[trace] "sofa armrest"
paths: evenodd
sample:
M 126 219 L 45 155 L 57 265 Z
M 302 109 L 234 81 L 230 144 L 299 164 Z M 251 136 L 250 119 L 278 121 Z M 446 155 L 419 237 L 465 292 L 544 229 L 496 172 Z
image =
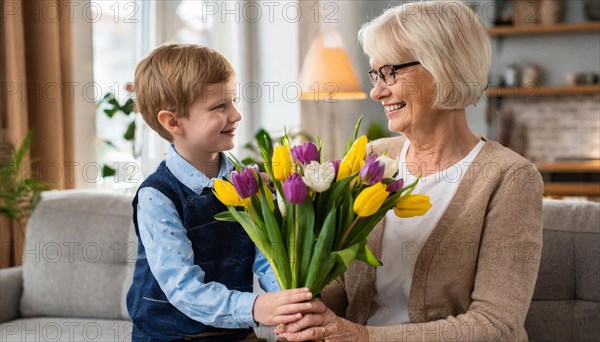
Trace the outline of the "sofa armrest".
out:
M 1 323 L 15 319 L 19 317 L 19 307 L 21 299 L 23 284 L 23 275 L 22 266 L 9 268 L 0 269 L 0 323 Z

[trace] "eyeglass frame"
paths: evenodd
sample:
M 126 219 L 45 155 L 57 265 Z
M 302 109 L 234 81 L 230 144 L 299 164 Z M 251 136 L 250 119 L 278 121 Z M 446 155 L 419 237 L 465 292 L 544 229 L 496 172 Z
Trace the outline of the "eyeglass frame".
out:
M 395 75 L 396 71 L 412 66 L 422 64 L 418 61 L 411 62 L 400 64 L 386 64 L 377 69 L 372 69 L 368 72 L 370 80 L 374 87 L 380 79 L 383 80 L 386 85 L 391 85 L 395 84 Z M 382 69 L 387 67 L 391 67 L 393 71 L 391 75 L 393 79 L 393 82 L 389 84 L 386 81 L 386 76 L 382 73 Z M 372 75 L 374 72 L 378 77 L 376 81 L 374 81 Z

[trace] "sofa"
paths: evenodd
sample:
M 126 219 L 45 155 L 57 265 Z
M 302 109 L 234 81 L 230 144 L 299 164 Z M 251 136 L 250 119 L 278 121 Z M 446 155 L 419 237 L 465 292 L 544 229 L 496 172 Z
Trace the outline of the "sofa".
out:
M 45 192 L 29 221 L 24 252 L 24 266 L 0 270 L 0 341 L 130 341 L 132 327 L 125 305 L 125 296 L 132 278 L 137 246 L 131 219 L 131 196 L 91 191 L 68 190 Z M 530 339 L 538 341 L 591 341 L 600 339 L 600 205 L 595 203 L 546 200 L 544 204 L 544 243 L 538 280 L 530 310 L 527 317 L 526 326 Z M 258 336 L 274 338 L 266 335 L 270 328 L 258 329 Z
M 529 339 L 533 341 L 600 341 L 600 207 L 599 203 L 545 200 L 543 206 L 543 244 L 540 268 L 534 293 L 525 324 Z
M 125 306 L 125 297 L 132 279 L 137 247 L 132 220 L 131 197 L 109 193 L 69 190 L 44 192 L 41 199 L 28 223 L 24 253 L 23 266 L 0 270 L 0 341 L 130 341 L 132 325 Z

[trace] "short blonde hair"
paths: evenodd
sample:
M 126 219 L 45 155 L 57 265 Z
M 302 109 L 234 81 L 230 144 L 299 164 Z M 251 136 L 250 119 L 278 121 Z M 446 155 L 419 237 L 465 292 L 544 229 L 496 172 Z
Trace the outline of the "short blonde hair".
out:
M 234 75 L 234 71 L 227 59 L 215 50 L 203 46 L 188 44 L 167 44 L 159 47 L 154 50 L 138 64 L 135 73 L 134 90 L 136 97 L 137 110 L 141 113 L 146 123 L 161 136 L 167 140 L 172 142 L 172 136 L 159 122 L 157 116 L 162 109 L 174 112 L 176 117 L 187 117 L 189 108 L 194 101 L 204 94 L 207 85 L 230 81 Z
M 388 9 L 380 16 L 363 25 L 359 33 L 359 38 L 365 52 L 370 58 L 391 63 L 404 63 L 416 60 L 431 74 L 436 87 L 434 109 L 454 109 L 476 104 L 487 86 L 487 80 L 491 62 L 491 49 L 490 42 L 483 25 L 472 10 L 459 1 L 427 1 L 423 2 L 406 3 L 400 6 Z

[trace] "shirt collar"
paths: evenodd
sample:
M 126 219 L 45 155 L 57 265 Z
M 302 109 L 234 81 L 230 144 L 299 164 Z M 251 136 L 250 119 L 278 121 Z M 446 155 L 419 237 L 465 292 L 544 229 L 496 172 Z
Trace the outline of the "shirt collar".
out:
M 183 158 L 175 149 L 174 145 L 171 144 L 166 156 L 166 166 L 175 177 L 182 183 L 197 194 L 200 194 L 207 187 L 213 188 L 214 179 L 210 179 L 204 174 Z M 220 168 L 217 178 L 221 179 L 226 176 L 228 176 L 233 169 L 233 165 L 225 155 L 220 151 Z

